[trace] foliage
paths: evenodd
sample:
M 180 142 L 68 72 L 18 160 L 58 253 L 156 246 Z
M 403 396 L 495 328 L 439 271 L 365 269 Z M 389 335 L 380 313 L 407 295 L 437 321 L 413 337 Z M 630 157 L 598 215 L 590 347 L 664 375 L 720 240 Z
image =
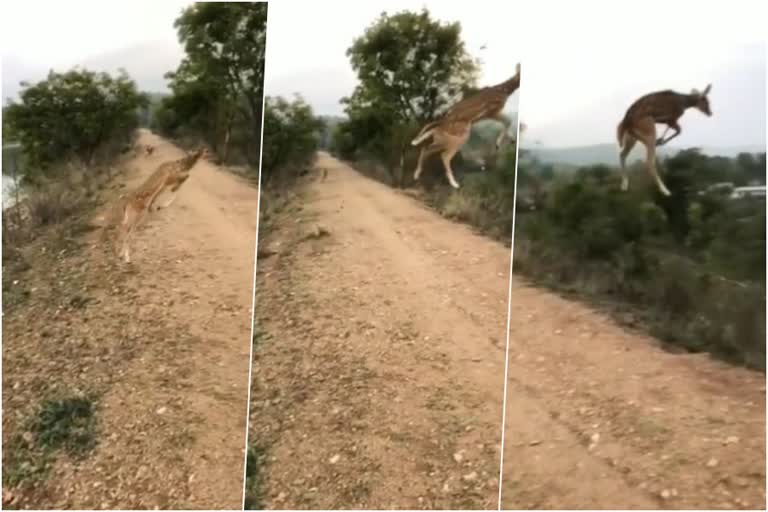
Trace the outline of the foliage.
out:
M 312 109 L 299 95 L 292 102 L 280 97 L 267 97 L 265 101 L 265 126 L 264 143 L 262 159 L 262 183 L 269 184 L 277 178 L 289 178 L 294 177 L 311 161 L 319 143 L 319 132 L 323 126 L 322 121 L 314 115 Z
M 347 54 L 360 82 L 350 97 L 342 99 L 349 120 L 339 125 L 334 135 L 333 148 L 340 156 L 350 159 L 371 156 L 384 161 L 392 176 L 392 184 L 402 185 L 403 175 L 396 173 L 408 143 L 424 122 L 433 119 L 461 95 L 475 86 L 479 67 L 466 51 L 461 36 L 460 23 L 442 23 L 432 18 L 426 8 L 418 13 L 405 11 L 392 15 L 384 13 L 353 42 Z
M 708 351 L 733 361 L 760 368 L 765 366 L 765 199 L 734 199 L 710 186 L 724 182 L 765 181 L 765 169 L 760 175 L 756 167 L 764 155 L 737 158 L 709 157 L 689 149 L 663 160 L 663 178 L 672 192 L 672 197 L 661 196 L 640 166 L 633 171 L 630 192 L 619 192 L 619 170 L 601 165 L 581 168 L 571 174 L 556 173 L 536 160 L 522 160 L 519 171 L 520 193 L 518 199 L 531 197 L 534 185 L 540 189 L 538 199 L 517 210 L 514 269 L 556 289 L 572 291 L 599 299 L 610 297 L 614 307 L 629 307 L 643 318 L 648 330 L 665 340 L 695 351 Z
M 154 127 L 167 136 L 197 136 L 207 141 L 224 161 L 228 160 L 230 146 L 234 146 L 252 166 L 257 167 L 260 149 L 267 9 L 267 2 L 249 3 L 226 2 L 222 3 L 196 3 L 186 8 L 175 22 L 180 42 L 184 45 L 186 56 L 176 71 L 168 74 L 172 96 L 163 99 L 154 114 Z
M 123 70 L 115 78 L 106 73 L 97 73 L 86 70 L 74 69 L 64 73 L 50 72 L 46 79 L 33 85 L 25 84 L 20 94 L 20 102 L 11 104 L 4 110 L 4 122 L 22 145 L 24 154 L 32 169 L 43 172 L 53 168 L 53 164 L 75 157 L 85 164 L 93 164 L 98 151 L 108 146 L 114 148 L 128 140 L 138 125 L 138 109 L 147 104 L 147 98 L 138 92 L 136 85 Z

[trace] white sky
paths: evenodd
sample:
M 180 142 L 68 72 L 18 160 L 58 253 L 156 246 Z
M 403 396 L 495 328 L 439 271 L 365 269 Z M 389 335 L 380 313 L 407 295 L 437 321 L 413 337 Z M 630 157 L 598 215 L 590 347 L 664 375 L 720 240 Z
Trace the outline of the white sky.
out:
M 136 1 L 104 1 L 68 0 L 64 1 L 17 1 L 3 2 L 0 24 L 0 47 L 2 51 L 3 75 L 3 97 L 16 94 L 19 80 L 38 80 L 44 77 L 51 68 L 61 72 L 78 63 L 96 69 L 125 67 L 143 89 L 156 90 L 166 82 L 162 78 L 163 72 L 175 69 L 183 55 L 173 24 L 183 7 L 192 3 L 188 0 Z
M 337 100 L 351 92 L 356 81 L 344 51 L 384 9 L 391 14 L 403 9 L 418 10 L 425 5 L 435 17 L 447 21 L 461 20 L 463 37 L 470 53 L 483 61 L 482 85 L 494 84 L 514 73 L 514 64 L 521 60 L 523 69 L 520 96 L 521 119 L 528 125 L 527 139 L 550 147 L 614 142 L 615 127 L 630 103 L 645 92 L 670 88 L 684 93 L 712 82 L 712 119 L 690 112 L 682 118 L 683 133 L 678 139 L 679 145 L 736 145 L 765 143 L 765 11 L 764 2 L 731 0 L 723 2 L 645 0 L 638 2 L 528 0 L 522 1 L 474 0 L 470 2 L 397 0 L 356 2 L 337 0 L 273 0 L 270 4 L 266 93 L 287 96 L 299 91 L 320 114 L 338 114 L 343 111 Z
M 340 97 L 350 94 L 356 81 L 344 51 L 384 9 L 389 13 L 426 6 L 438 20 L 461 21 L 468 51 L 483 62 L 480 85 L 494 84 L 511 76 L 518 61 L 523 67 L 521 90 L 513 96 L 507 108 L 515 109 L 519 97 L 521 118 L 529 127 L 526 140 L 554 146 L 613 142 L 615 126 L 628 105 L 641 94 L 668 87 L 684 92 L 712 81 L 712 119 L 690 111 L 682 119 L 683 133 L 678 140 L 680 145 L 732 145 L 765 143 L 765 18 L 765 2 L 731 0 L 723 2 L 645 0 L 634 4 L 603 0 L 558 1 L 554 0 L 473 0 L 469 3 L 444 0 L 272 0 L 270 4 L 267 58 L 267 93 L 287 96 L 300 92 L 320 114 L 341 114 Z M 0 44 L 2 49 L 3 97 L 16 94 L 18 80 L 41 80 L 50 68 L 63 70 L 77 63 L 101 69 L 125 67 L 144 90 L 165 90 L 164 72 L 175 69 L 183 54 L 172 25 L 187 0 L 94 1 L 74 0 L 63 2 L 4 2 L 0 19 Z

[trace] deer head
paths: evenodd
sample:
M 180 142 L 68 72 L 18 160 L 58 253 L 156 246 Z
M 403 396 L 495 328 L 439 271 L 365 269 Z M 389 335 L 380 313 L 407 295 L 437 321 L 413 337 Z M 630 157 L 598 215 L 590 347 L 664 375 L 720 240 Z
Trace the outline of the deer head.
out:
M 184 163 L 187 170 L 191 169 L 195 164 L 199 160 L 209 160 L 211 157 L 211 153 L 206 146 L 200 146 L 195 152 L 189 153 L 185 159 Z
M 707 96 L 711 89 L 711 84 L 708 84 L 702 93 L 695 89 L 692 90 L 691 95 L 695 100 L 694 106 L 706 115 L 711 117 L 712 113 L 710 107 L 709 101 Z

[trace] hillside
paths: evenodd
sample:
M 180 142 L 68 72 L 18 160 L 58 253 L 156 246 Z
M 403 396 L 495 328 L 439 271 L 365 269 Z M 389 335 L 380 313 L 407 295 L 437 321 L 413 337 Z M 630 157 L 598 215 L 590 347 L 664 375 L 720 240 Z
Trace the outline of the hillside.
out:
M 566 164 L 580 166 L 597 164 L 618 165 L 618 148 L 616 144 L 608 143 L 591 145 L 568 147 L 526 147 L 530 157 L 534 157 L 543 163 L 560 164 Z M 709 156 L 717 156 L 734 157 L 741 153 L 756 153 L 765 152 L 765 148 L 753 144 L 748 146 L 727 146 L 723 147 L 707 146 L 701 148 L 702 153 Z M 685 148 L 673 146 L 666 147 L 662 146 L 657 151 L 661 158 L 672 156 Z M 639 144 L 630 155 L 628 162 L 644 157 L 644 150 Z

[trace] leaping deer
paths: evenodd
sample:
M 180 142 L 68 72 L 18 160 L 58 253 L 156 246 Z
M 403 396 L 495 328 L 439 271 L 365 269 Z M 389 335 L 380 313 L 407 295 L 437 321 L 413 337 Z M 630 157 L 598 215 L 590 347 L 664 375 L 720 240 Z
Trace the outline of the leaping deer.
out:
M 431 143 L 421 149 L 413 179 L 418 180 L 421 173 L 424 159 L 431 154 L 440 152 L 447 179 L 451 186 L 458 189 L 459 185 L 455 180 L 450 163 L 452 159 L 469 137 L 471 128 L 474 123 L 486 119 L 494 119 L 503 124 L 504 128 L 495 141 L 497 151 L 507 134 L 510 122 L 501 114 L 508 98 L 519 88 L 520 80 L 520 64 L 516 65 L 516 73 L 513 77 L 497 85 L 485 88 L 472 95 L 461 100 L 450 108 L 442 117 L 425 125 L 411 144 L 417 146 L 431 137 Z
M 175 194 L 164 204 L 159 206 L 155 210 L 168 207 L 175 200 L 177 191 L 189 177 L 189 173 L 198 160 L 208 158 L 211 153 L 204 147 L 179 159 L 161 164 L 143 184 L 123 198 L 116 213 L 120 218 L 115 239 L 115 250 L 118 256 L 123 256 L 125 263 L 130 263 L 129 242 L 134 230 L 150 210 L 161 193 L 167 190 Z
M 681 133 L 681 128 L 678 123 L 679 119 L 688 108 L 694 107 L 708 116 L 712 115 L 707 95 L 711 89 L 711 83 L 701 93 L 695 89 L 689 94 L 678 93 L 671 90 L 667 90 L 651 93 L 641 97 L 630 106 L 617 128 L 617 136 L 620 149 L 620 159 L 622 175 L 622 190 L 628 190 L 629 180 L 626 168 L 626 159 L 636 142 L 640 141 L 647 149 L 646 164 L 649 174 L 654 178 L 661 193 L 667 196 L 671 195 L 669 191 L 659 176 L 656 167 L 656 146 L 664 145 Z M 657 139 L 656 123 L 667 125 L 661 137 Z M 669 138 L 664 138 L 670 128 L 675 132 Z

